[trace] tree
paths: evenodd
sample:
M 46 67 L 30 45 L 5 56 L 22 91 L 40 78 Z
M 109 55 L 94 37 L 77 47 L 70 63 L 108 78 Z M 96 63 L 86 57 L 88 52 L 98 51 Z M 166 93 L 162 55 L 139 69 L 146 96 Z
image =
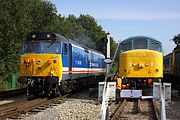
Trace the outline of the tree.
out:
M 51 31 L 55 23 L 54 19 L 56 16 L 56 10 L 55 6 L 51 3 L 47 1 L 39 0 L 1 0 L 0 9 L 0 39 L 0 82 L 4 81 L 5 82 L 11 73 L 18 73 L 19 53 L 20 48 L 22 43 L 23 38 L 24 39 L 28 32 L 33 31 Z
M 20 49 L 23 41 L 28 33 L 32 31 L 50 31 L 58 33 L 66 37 L 76 41 L 93 49 L 101 51 L 105 54 L 106 45 L 101 45 L 101 40 L 106 37 L 106 33 L 101 26 L 97 24 L 96 20 L 90 15 L 81 15 L 77 17 L 73 15 L 70 15 L 66 18 L 57 13 L 56 7 L 50 1 L 44 0 L 0 0 L 1 4 L 0 5 L 0 43 L 0 84 L 4 86 L 8 86 L 9 85 L 5 82 L 11 73 L 18 74 L 18 67 L 20 55 Z M 115 41 L 112 39 L 111 43 L 111 47 L 112 53 L 116 45 Z M 5 88 L 0 86 L 0 90 Z
M 175 36 L 174 37 L 172 40 L 173 40 L 176 45 L 180 45 L 180 33 Z

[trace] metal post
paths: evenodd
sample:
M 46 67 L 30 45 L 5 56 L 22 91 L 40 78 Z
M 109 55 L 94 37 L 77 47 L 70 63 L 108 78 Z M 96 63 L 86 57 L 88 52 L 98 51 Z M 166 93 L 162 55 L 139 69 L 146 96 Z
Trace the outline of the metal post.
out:
M 110 59 L 110 35 L 107 35 L 107 41 L 108 39 L 107 44 L 107 59 Z
M 107 76 L 109 73 L 110 65 L 110 61 L 109 63 L 110 59 L 110 35 L 107 35 L 107 58 L 108 62 L 106 62 L 106 72 Z
M 164 90 L 165 92 L 164 88 L 165 89 L 162 85 L 161 90 L 161 120 L 166 120 L 166 116 L 165 105 L 165 94 Z
M 110 36 L 108 33 L 107 38 L 108 42 L 107 43 L 107 59 L 105 60 L 106 64 L 106 77 L 104 83 L 103 96 L 101 110 L 101 120 L 106 120 L 107 116 L 108 102 L 107 95 L 108 97 L 109 91 L 107 89 L 107 81 L 106 83 L 108 76 L 109 78 L 110 63 L 111 65 L 110 54 Z

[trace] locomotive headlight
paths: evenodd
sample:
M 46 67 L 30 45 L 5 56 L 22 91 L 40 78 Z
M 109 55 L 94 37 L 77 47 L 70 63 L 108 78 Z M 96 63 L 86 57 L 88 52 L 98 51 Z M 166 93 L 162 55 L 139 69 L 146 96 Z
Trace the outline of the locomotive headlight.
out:
M 54 63 L 55 63 L 59 62 L 59 58 L 57 56 L 54 61 Z
M 147 64 L 146 62 L 145 66 L 149 66 L 148 62 Z
M 143 64 L 139 64 L 139 68 L 143 68 L 144 67 Z
M 137 65 L 138 64 L 133 63 L 132 65 L 133 67 Z
M 52 64 L 52 59 L 50 59 L 46 62 L 49 64 Z
M 47 34 L 46 37 L 49 38 L 52 36 L 49 34 Z
M 38 60 L 37 63 L 39 66 L 41 64 L 41 60 Z
M 50 75 L 53 76 L 54 72 L 52 71 L 50 71 Z
M 57 60 L 54 60 L 54 63 L 57 63 Z
M 34 33 L 32 36 L 33 39 L 37 37 L 36 36 Z
M 159 69 L 155 69 L 156 72 L 159 72 Z
M 30 61 L 29 59 L 25 59 L 24 62 L 25 63 L 27 64 L 31 62 Z
M 35 58 L 34 58 L 31 60 L 32 62 L 33 65 L 35 61 Z

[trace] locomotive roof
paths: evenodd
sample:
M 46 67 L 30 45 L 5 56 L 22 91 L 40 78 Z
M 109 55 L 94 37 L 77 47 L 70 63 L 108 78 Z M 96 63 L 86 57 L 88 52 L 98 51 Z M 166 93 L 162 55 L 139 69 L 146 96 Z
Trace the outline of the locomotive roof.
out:
M 98 52 L 96 53 L 102 54 L 102 52 L 94 50 L 88 47 L 77 42 L 73 40 L 69 39 L 68 38 L 69 43 L 71 43 L 75 45 L 79 46 L 87 50 L 89 50 L 93 52 Z
M 159 43 L 162 43 L 160 41 L 148 36 L 132 36 L 134 37 L 130 37 L 126 39 L 119 43 L 127 42 L 128 41 L 132 41 L 134 39 L 143 38 L 150 39 Z
M 34 41 L 37 40 L 37 41 L 40 40 L 49 40 L 60 41 L 70 43 L 81 47 L 87 50 L 88 50 L 102 54 L 101 52 L 94 50 L 90 48 L 75 41 L 65 37 L 61 35 L 54 32 L 30 32 L 27 37 L 27 41 L 34 40 Z M 36 36 L 33 36 L 34 35 Z M 50 36 L 47 36 L 48 35 Z
M 67 38 L 66 38 L 63 36 L 53 32 L 32 32 L 28 33 L 27 39 L 28 41 L 33 40 L 57 40 L 58 41 L 59 40 L 64 41 L 68 41 Z M 50 36 L 47 36 L 48 35 Z

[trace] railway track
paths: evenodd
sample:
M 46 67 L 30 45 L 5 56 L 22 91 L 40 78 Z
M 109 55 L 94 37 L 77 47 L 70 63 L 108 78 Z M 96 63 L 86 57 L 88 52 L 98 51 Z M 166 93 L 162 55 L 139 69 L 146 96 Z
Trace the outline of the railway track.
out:
M 48 100 L 50 99 L 46 98 L 39 98 L 30 100 L 26 99 L 21 100 L 5 104 L 0 105 L 0 119 L 11 118 L 18 118 L 19 115 L 23 113 L 25 113 L 31 110 L 36 109 L 42 110 L 43 109 L 47 108 L 47 107 L 52 105 L 53 104 L 57 104 L 62 103 L 64 99 L 67 95 L 65 96 L 63 96 Z
M 158 108 L 153 100 L 142 100 L 138 99 L 132 100 L 124 99 L 124 101 L 120 102 L 116 109 L 115 109 L 114 113 L 110 118 L 110 120 L 130 120 L 134 119 L 143 120 L 158 120 L 160 119 L 159 116 L 160 115 L 158 111 L 160 111 L 156 108 Z

